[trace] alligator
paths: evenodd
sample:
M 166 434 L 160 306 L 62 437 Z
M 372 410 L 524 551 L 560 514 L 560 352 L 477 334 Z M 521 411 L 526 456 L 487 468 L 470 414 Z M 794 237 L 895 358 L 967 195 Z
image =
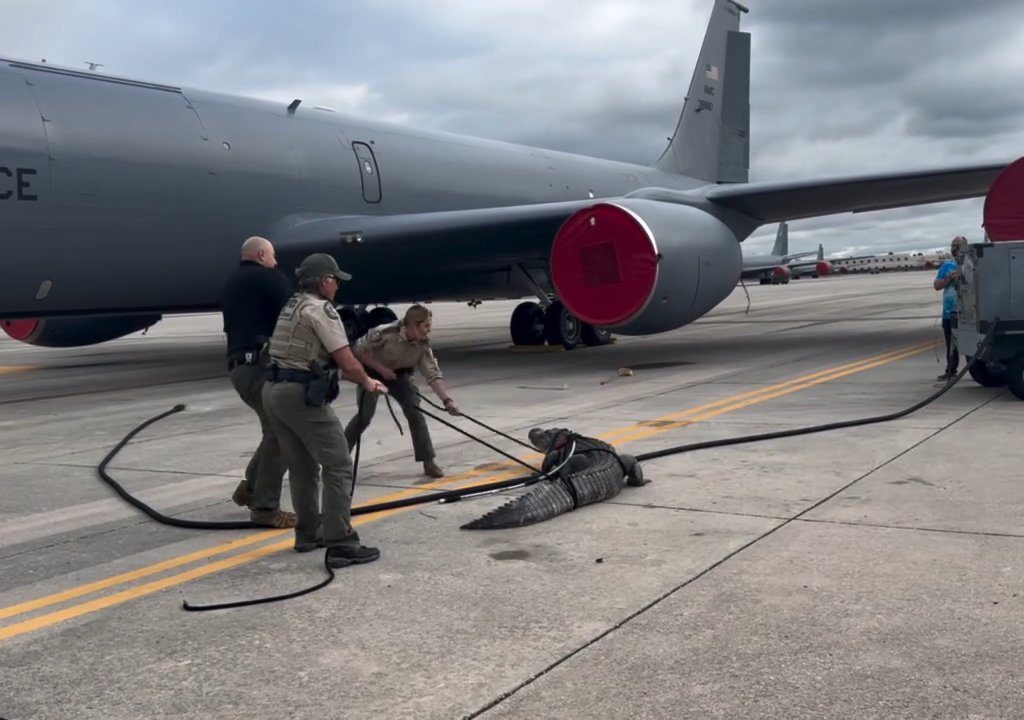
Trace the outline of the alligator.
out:
M 540 470 L 551 477 L 536 481 L 529 490 L 479 518 L 461 526 L 462 529 L 500 529 L 524 526 L 551 519 L 579 507 L 609 499 L 617 495 L 624 485 L 639 486 L 645 484 L 642 469 L 638 461 L 630 455 L 619 454 L 614 447 L 598 439 L 579 435 L 564 428 L 532 428 L 528 434 L 531 444 L 545 454 Z

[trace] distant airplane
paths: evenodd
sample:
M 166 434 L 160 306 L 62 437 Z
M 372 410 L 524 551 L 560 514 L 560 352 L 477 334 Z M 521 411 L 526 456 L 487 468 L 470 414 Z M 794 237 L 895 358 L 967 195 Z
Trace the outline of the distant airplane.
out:
M 286 272 L 310 252 L 330 252 L 355 278 L 340 291 L 346 321 L 353 334 L 366 322 L 366 306 L 400 302 L 537 297 L 516 307 L 509 324 L 514 343 L 602 344 L 612 332 L 641 335 L 676 329 L 704 315 L 731 293 L 742 272 L 740 243 L 762 224 L 844 212 L 859 212 L 981 196 L 1006 163 L 787 182 L 748 182 L 750 34 L 738 31 L 744 7 L 734 0 L 714 0 L 707 31 L 677 126 L 665 151 L 653 166 L 629 164 L 346 117 L 326 110 L 241 98 L 44 64 L 0 59 L 0 244 L 0 317 L 4 331 L 19 340 L 45 347 L 100 343 L 150 326 L 165 313 L 216 311 L 219 288 L 237 262 L 239 245 L 250 234 L 272 238 Z M 374 308 L 371 322 L 391 315 L 388 308 Z
M 937 269 L 943 261 L 950 258 L 949 252 L 944 249 L 914 251 L 893 251 L 870 255 L 862 255 L 832 258 L 828 261 L 832 267 L 834 272 L 842 274 L 853 273 L 862 273 L 877 274 L 882 272 L 924 270 Z
M 817 251 L 808 251 L 792 254 L 788 253 L 788 223 L 782 222 L 779 226 L 774 246 L 770 254 L 766 255 L 743 256 L 741 278 L 758 278 L 761 284 L 787 284 L 790 278 L 806 275 L 818 276 L 828 274 L 832 267 L 824 259 L 822 246 L 820 244 Z M 813 261 L 801 261 L 801 258 L 816 256 Z

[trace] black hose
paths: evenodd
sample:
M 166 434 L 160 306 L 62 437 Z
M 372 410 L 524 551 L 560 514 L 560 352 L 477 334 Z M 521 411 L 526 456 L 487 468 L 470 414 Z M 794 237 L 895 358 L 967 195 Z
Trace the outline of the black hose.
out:
M 216 604 L 198 605 L 190 605 L 187 600 L 183 601 L 182 606 L 185 611 L 197 612 L 230 609 L 270 603 L 292 599 L 317 591 L 329 585 L 336 578 L 335 573 L 328 563 L 327 550 L 324 554 L 324 567 L 328 576 L 318 584 L 300 590 L 285 594 L 260 598 Z M 362 432 L 355 441 L 352 485 L 350 497 L 354 496 L 358 471 Z M 362 393 L 357 406 L 357 419 L 361 418 L 364 405 L 368 394 Z
M 280 595 L 217 604 L 197 605 L 190 605 L 187 600 L 183 600 L 182 606 L 185 611 L 197 612 L 237 608 L 282 601 L 299 597 L 319 590 L 330 584 L 335 578 L 334 570 L 327 564 L 327 555 L 325 550 L 324 559 L 324 567 L 329 576 L 318 584 L 296 591 Z
M 970 362 L 952 381 L 935 393 L 907 408 L 893 413 L 865 418 L 843 421 L 786 430 L 699 442 L 676 446 L 635 456 L 638 461 L 652 460 L 670 455 L 717 447 L 811 434 L 844 428 L 865 425 L 894 420 L 910 414 L 933 402 L 947 392 L 968 370 Z
M 274 529 L 248 521 L 199 521 L 176 518 L 164 515 L 127 492 L 119 483 L 110 476 L 106 469 L 108 465 L 121 449 L 142 430 L 162 419 L 186 409 L 185 404 L 178 404 L 171 409 L 140 424 L 121 440 L 103 459 L 97 468 L 100 477 L 123 499 L 156 521 L 166 525 L 191 529 L 222 530 L 255 529 L 253 528 Z

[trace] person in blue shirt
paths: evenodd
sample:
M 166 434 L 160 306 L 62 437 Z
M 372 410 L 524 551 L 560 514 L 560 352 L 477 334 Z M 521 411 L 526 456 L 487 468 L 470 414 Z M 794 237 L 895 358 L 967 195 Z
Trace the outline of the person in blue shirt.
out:
M 950 250 L 952 258 L 943 262 L 939 269 L 933 285 L 935 289 L 943 291 L 942 306 L 942 325 L 946 349 L 946 370 L 936 379 L 948 381 L 955 377 L 959 364 L 959 353 L 952 339 L 952 327 L 957 315 L 957 296 L 956 285 L 960 275 L 959 260 L 961 253 L 967 244 L 966 237 L 958 236 L 952 240 Z

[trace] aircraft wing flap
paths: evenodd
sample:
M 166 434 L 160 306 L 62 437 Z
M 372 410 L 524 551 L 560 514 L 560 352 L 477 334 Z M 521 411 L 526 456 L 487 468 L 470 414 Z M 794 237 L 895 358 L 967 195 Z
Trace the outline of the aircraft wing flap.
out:
M 714 187 L 705 194 L 707 200 L 767 223 L 848 212 L 864 212 L 983 196 L 1007 163 L 934 170 L 784 182 L 758 182 Z

